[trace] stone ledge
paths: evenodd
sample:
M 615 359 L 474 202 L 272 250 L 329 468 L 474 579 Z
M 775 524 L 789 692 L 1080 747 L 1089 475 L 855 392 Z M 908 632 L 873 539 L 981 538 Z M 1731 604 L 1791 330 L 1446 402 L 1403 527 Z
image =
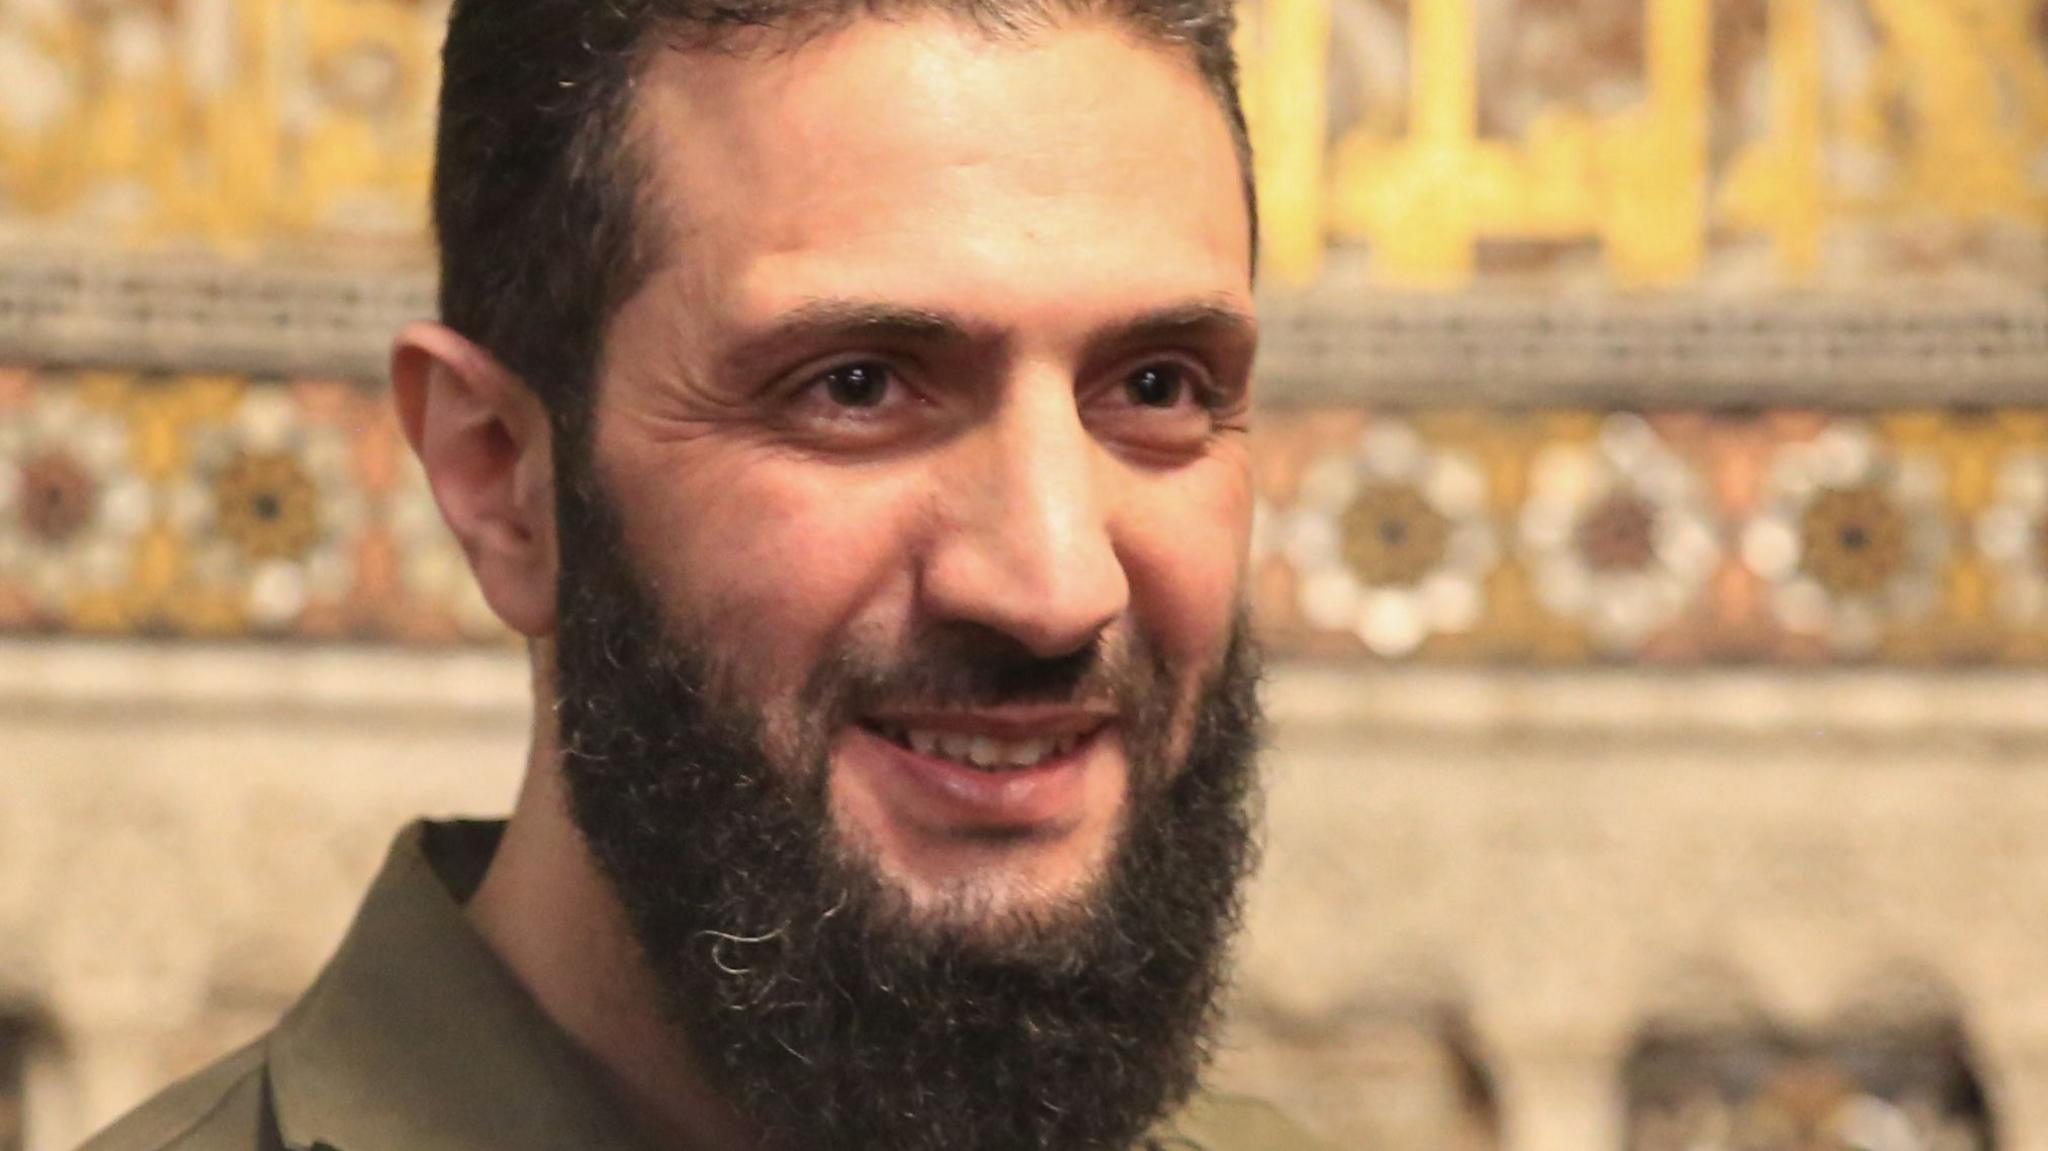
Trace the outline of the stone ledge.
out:
M 2048 671 L 1983 669 L 1723 668 L 1658 671 L 1641 668 L 1587 669 L 1479 669 L 1322 664 L 1284 666 L 1271 677 L 1268 708 L 1275 724 L 1292 731 L 1347 730 L 1455 730 L 1468 734 L 1609 734 L 1658 739 L 1711 735 L 1783 738 L 1975 734 L 1989 737 L 2048 738 Z
M 527 663 L 521 652 L 449 649 L 426 652 L 361 647 L 207 644 L 72 640 L 17 640 L 0 642 L 0 713 L 161 714 L 372 717 L 382 719 L 525 725 L 530 708 Z
M 1651 738 L 1698 735 L 1793 738 L 1952 734 L 2025 739 L 2048 738 L 2048 672 L 1941 669 L 1700 669 L 1658 673 L 1635 669 L 1564 669 L 1392 668 L 1345 664 L 1280 663 L 1269 674 L 1267 700 L 1273 723 L 1289 733 L 1453 730 L 1473 735 L 1606 733 Z M 527 663 L 519 651 L 393 649 L 319 645 L 189 644 L 78 640 L 0 641 L 0 713 L 327 715 L 457 723 L 524 724 L 529 706 Z

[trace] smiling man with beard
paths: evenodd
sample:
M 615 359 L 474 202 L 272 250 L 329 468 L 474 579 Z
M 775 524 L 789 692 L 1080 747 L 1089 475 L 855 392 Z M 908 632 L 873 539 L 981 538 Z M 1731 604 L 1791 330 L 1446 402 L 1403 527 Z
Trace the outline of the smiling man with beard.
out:
M 1268 1110 L 1198 1091 L 1251 847 L 1257 668 L 1241 609 L 1251 500 L 1245 432 L 1254 336 L 1249 158 L 1222 0 L 458 0 L 447 40 L 434 191 L 444 320 L 402 333 L 392 363 L 404 427 L 492 608 L 530 642 L 538 707 L 526 784 L 509 824 L 420 824 L 402 836 L 335 961 L 272 1034 L 130 1116 L 94 1148 L 474 1149 L 657 1148 L 669 1151 L 1119 1151 L 1133 1147 L 1292 1148 L 1308 1144 Z

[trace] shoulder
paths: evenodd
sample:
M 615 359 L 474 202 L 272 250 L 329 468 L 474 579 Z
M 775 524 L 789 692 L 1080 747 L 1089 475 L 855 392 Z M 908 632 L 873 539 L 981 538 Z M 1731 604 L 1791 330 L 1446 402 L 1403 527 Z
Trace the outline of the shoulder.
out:
M 266 1042 L 259 1040 L 183 1081 L 163 1091 L 84 1144 L 79 1151 L 253 1151 L 277 1147 L 274 1124 L 269 1115 L 266 1086 Z
M 1241 1096 L 1205 1093 L 1196 1097 L 1174 1120 L 1156 1144 L 1164 1151 L 1328 1151 L 1327 1147 L 1267 1103 Z

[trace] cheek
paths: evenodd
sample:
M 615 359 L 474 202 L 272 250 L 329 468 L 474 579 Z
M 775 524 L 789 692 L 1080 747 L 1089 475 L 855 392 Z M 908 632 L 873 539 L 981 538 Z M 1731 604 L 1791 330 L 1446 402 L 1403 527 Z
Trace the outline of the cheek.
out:
M 1252 504 L 1249 464 L 1240 451 L 1233 451 L 1184 469 L 1133 477 L 1121 503 L 1125 513 L 1120 547 L 1131 586 L 1132 609 L 1139 623 L 1175 664 L 1206 671 L 1221 658 L 1241 601 Z
M 886 481 L 849 483 L 845 476 L 744 452 L 749 458 L 721 467 L 698 466 L 664 486 L 645 484 L 636 502 L 643 506 L 627 530 L 636 555 L 652 559 L 647 570 L 659 580 L 661 602 L 674 619 L 687 620 L 756 691 L 776 699 L 800 688 L 814 669 L 854 627 L 884 613 L 892 586 L 908 579 L 899 553 L 909 513 L 899 485 Z

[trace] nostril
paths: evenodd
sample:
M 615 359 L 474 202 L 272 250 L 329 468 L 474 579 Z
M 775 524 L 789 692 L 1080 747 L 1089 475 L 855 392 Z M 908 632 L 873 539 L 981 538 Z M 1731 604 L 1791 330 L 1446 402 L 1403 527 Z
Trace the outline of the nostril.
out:
M 937 624 L 976 627 L 1000 636 L 1035 661 L 1057 660 L 1087 650 L 1123 615 L 1128 602 L 1123 570 L 1112 561 L 1049 565 L 1043 558 L 1024 558 L 1003 547 L 989 547 L 961 541 L 924 566 L 918 589 L 922 614 Z

